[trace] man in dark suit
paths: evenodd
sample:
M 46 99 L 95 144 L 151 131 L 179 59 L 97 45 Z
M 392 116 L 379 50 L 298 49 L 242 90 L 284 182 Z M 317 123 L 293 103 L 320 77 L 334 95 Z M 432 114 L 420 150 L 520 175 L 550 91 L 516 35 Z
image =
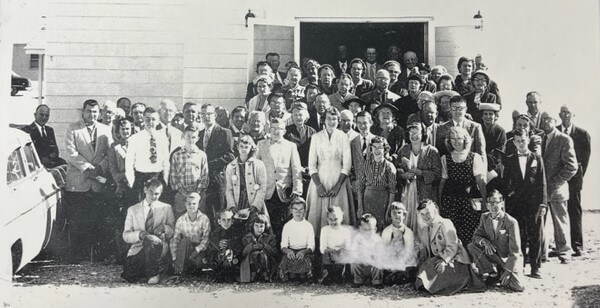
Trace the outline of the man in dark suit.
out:
M 489 212 L 482 214 L 479 225 L 474 233 L 472 242 L 467 245 L 467 249 L 471 256 L 479 274 L 485 277 L 486 274 L 490 275 L 485 284 L 492 285 L 499 280 L 502 287 L 503 285 L 514 291 L 521 292 L 525 289 L 521 284 L 523 271 L 523 257 L 521 249 L 521 243 L 520 229 L 516 219 L 504 212 L 504 200 L 502 195 L 498 190 L 493 190 L 488 193 L 486 204 Z M 496 264 L 499 268 L 495 269 Z
M 559 115 L 563 123 L 556 128 L 572 138 L 578 164 L 577 173 L 568 181 L 569 191 L 568 210 L 570 222 L 571 246 L 574 252 L 572 256 L 581 256 L 583 245 L 582 220 L 581 193 L 583 183 L 583 179 L 586 172 L 591 152 L 591 138 L 587 131 L 572 124 L 572 119 L 573 115 L 567 106 L 562 106 Z
M 376 48 L 372 47 L 368 47 L 365 51 L 365 71 L 364 78 L 370 80 L 375 83 L 376 79 L 376 75 L 379 70 L 381 69 L 381 65 L 377 62 L 377 52 Z
M 337 60 L 334 66 L 335 74 L 336 76 L 340 76 L 343 73 L 350 73 L 350 65 L 348 62 L 347 51 L 347 47 L 344 45 L 340 45 L 337 49 Z
M 403 58 L 404 66 L 401 71 L 398 77 L 397 81 L 398 87 L 406 89 L 408 88 L 408 79 L 412 74 L 414 70 L 418 63 L 418 57 L 415 52 L 411 51 L 404 52 Z
M 486 143 L 486 153 L 488 161 L 488 172 L 496 172 L 496 174 L 500 174 L 499 165 L 503 153 L 505 153 L 506 141 L 506 135 L 505 131 L 501 126 L 497 124 L 498 114 L 500 110 L 500 105 L 496 104 L 480 103 L 479 108 L 482 112 L 482 124 L 483 132 Z M 496 188 L 497 180 L 492 180 L 488 179 L 488 188 Z
M 324 120 L 323 116 L 328 108 L 331 107 L 331 103 L 327 94 L 322 93 L 317 96 L 315 100 L 315 105 L 313 108 L 309 109 L 309 113 L 310 117 L 306 124 L 314 129 L 318 132 L 324 127 Z
M 540 116 L 541 118 L 541 128 L 544 132 L 542 143 L 542 156 L 544 160 L 548 190 L 548 198 L 550 205 L 551 214 L 553 221 L 556 250 L 559 258 L 563 264 L 568 263 L 568 255 L 570 252 L 570 225 L 569 216 L 567 208 L 567 202 L 569 198 L 569 192 L 568 181 L 576 174 L 578 166 L 572 139 L 567 135 L 555 128 L 556 120 L 546 112 L 542 112 Z
M 407 126 L 413 123 L 417 122 L 422 124 L 422 130 L 428 137 L 424 140 L 425 144 L 435 146 L 436 138 L 440 124 L 436 123 L 435 121 L 438 115 L 437 106 L 435 101 L 425 101 L 420 106 L 421 110 L 417 113 L 415 113 L 409 116 L 407 122 Z
M 53 128 L 46 125 L 50 116 L 50 108 L 46 105 L 39 105 L 34 113 L 35 121 L 31 124 L 21 129 L 29 134 L 34 144 L 37 153 L 40 158 L 43 165 L 47 168 L 52 168 L 61 165 L 66 164 L 65 160 L 59 157 L 59 150 L 57 145 Z
M 284 83 L 284 81 L 287 76 L 287 72 L 282 72 L 278 70 L 280 65 L 280 57 L 279 53 L 271 52 L 266 54 L 265 59 L 270 65 L 272 69 L 273 73 L 273 80 L 274 86 L 282 86 Z
M 207 189 L 207 200 L 206 204 L 208 208 L 201 209 L 210 219 L 213 223 L 217 212 L 225 206 L 225 183 L 224 168 L 234 159 L 233 146 L 233 139 L 231 131 L 216 124 L 216 115 L 214 106 L 210 104 L 203 104 L 200 113 L 205 129 L 200 131 L 197 146 L 206 153 L 208 162 L 209 174 L 209 185 Z
M 521 250 L 525 253 L 529 246 L 529 257 L 531 269 L 531 277 L 541 279 L 540 271 L 542 248 L 544 240 L 544 224 L 547 207 L 547 190 L 544 163 L 542 156 L 529 150 L 530 137 L 528 131 L 523 129 L 517 129 L 514 133 L 514 144 L 517 148 L 517 152 L 506 156 L 503 161 L 504 169 L 501 186 L 504 194 L 507 198 L 507 203 L 506 211 L 518 221 L 521 232 Z
M 484 137 L 481 125 L 466 118 L 466 100 L 461 96 L 453 96 L 450 101 L 452 119 L 444 123 L 439 127 L 435 144 L 439 151 L 441 156 L 450 154 L 445 145 L 445 140 L 452 126 L 459 126 L 468 131 L 472 139 L 473 139 L 470 150 L 481 155 L 483 159 L 485 166 L 487 166 L 486 145 L 485 137 Z

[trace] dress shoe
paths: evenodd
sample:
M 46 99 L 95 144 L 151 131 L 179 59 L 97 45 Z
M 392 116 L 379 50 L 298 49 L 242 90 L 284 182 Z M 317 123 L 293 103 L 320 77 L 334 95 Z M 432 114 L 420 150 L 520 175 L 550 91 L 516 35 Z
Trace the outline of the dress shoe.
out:
M 580 250 L 578 250 L 573 253 L 572 254 L 573 257 L 578 257 L 582 256 L 582 251 Z
M 564 258 L 560 258 L 561 265 L 562 264 L 567 264 L 570 262 L 568 260 Z
M 541 273 L 539 269 L 532 269 L 531 272 L 530 277 L 537 279 L 542 279 Z
M 357 288 L 361 288 L 362 286 L 362 284 L 356 283 L 352 283 L 351 287 L 356 289 Z
M 559 255 L 559 253 L 557 251 L 553 250 L 548 253 L 548 257 L 558 257 Z
M 384 285 L 382 284 L 378 284 L 374 285 L 374 288 L 377 289 L 383 289 L 384 287 Z
M 159 283 L 160 279 L 160 275 L 157 275 L 152 277 L 148 280 L 148 284 L 151 285 L 155 285 Z

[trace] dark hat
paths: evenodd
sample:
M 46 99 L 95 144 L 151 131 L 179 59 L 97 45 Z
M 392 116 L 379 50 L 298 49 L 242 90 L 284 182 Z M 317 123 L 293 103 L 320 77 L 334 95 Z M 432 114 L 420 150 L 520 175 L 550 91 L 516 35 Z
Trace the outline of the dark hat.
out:
M 307 104 L 303 102 L 299 101 L 297 101 L 292 104 L 290 108 L 290 111 L 293 111 L 295 109 L 307 110 Z
M 398 108 L 393 105 L 389 103 L 384 103 L 375 108 L 373 112 L 374 116 L 377 117 L 379 111 L 384 108 L 389 108 L 395 116 L 398 111 L 399 111 Z
M 413 74 L 408 77 L 407 82 L 408 84 L 408 81 L 415 80 L 419 82 L 421 84 L 425 83 L 424 82 L 420 76 L 415 74 Z
M 346 109 L 350 109 L 349 108 L 350 103 L 356 102 L 364 109 L 366 106 L 366 102 L 363 100 L 355 96 L 354 96 L 342 102 L 342 106 Z

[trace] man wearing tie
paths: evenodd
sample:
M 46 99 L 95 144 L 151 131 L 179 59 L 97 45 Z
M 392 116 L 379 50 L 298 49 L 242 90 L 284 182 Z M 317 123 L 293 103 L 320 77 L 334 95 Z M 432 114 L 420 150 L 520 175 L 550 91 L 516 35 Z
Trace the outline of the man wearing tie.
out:
M 305 125 L 311 126 L 317 132 L 322 130 L 324 126 L 324 115 L 326 111 L 331 105 L 328 95 L 322 93 L 317 95 L 315 99 L 315 103 L 313 108 L 308 111 L 310 116 Z
M 569 192 L 568 181 L 576 174 L 578 166 L 572 139 L 567 135 L 555 128 L 556 120 L 546 112 L 541 112 L 540 127 L 544 132 L 542 139 L 542 155 L 544 162 L 546 174 L 548 200 L 550 204 L 550 210 L 553 221 L 556 250 L 561 263 L 567 264 L 570 251 L 570 225 L 567 202 L 569 198 Z
M 157 131 L 164 133 L 167 138 L 169 146 L 169 153 L 171 153 L 176 149 L 183 146 L 184 143 L 182 131 L 175 127 L 171 125 L 172 120 L 177 112 L 177 108 L 175 104 L 172 100 L 166 99 L 160 102 L 159 115 L 161 123 L 157 124 Z
M 541 95 L 535 91 L 530 91 L 526 96 L 527 114 L 532 122 L 533 124 L 533 128 L 537 129 L 541 129 L 540 105 L 542 104 Z
M 433 101 L 425 101 L 420 107 L 420 111 L 409 116 L 407 122 L 407 126 L 413 123 L 418 122 L 422 124 L 423 131 L 427 136 L 424 142 L 425 144 L 435 146 L 435 142 L 438 129 L 440 125 L 435 122 L 438 115 L 437 104 Z
M 271 68 L 272 67 L 274 84 L 284 85 L 284 81 L 287 75 L 288 74 L 284 72 L 280 72 L 278 69 L 280 65 L 280 56 L 279 54 L 274 52 L 269 52 L 271 53 L 267 53 L 265 58 L 268 63 L 269 63 Z
M 223 128 L 216 123 L 216 115 L 214 106 L 210 104 L 204 104 L 201 108 L 200 116 L 205 127 L 205 129 L 200 132 L 197 144 L 198 148 L 206 153 L 208 162 L 209 176 L 209 185 L 207 189 L 206 204 L 206 208 L 199 209 L 204 213 L 213 221 L 219 210 L 225 207 L 225 181 L 224 168 L 234 159 L 233 146 L 233 138 L 230 130 Z
M 376 76 L 377 72 L 381 69 L 381 65 L 377 62 L 377 53 L 376 48 L 372 47 L 370 47 L 366 49 L 365 54 L 365 63 L 366 65 L 364 78 L 370 80 L 375 83 L 376 79 Z
M 503 161 L 504 167 L 501 186 L 504 193 L 507 197 L 506 204 L 506 210 L 509 214 L 517 219 L 521 233 L 521 252 L 526 253 L 529 246 L 529 258 L 531 269 L 531 277 L 541 279 L 540 271 L 542 255 L 542 247 L 544 240 L 544 226 L 547 208 L 547 189 L 544 162 L 540 154 L 534 152 L 529 149 L 530 137 L 528 130 L 517 128 L 514 133 L 512 141 L 517 150 L 512 154 L 506 156 Z
M 394 93 L 389 90 L 390 76 L 389 72 L 384 69 L 380 69 L 376 74 L 376 87 L 373 91 L 363 94 L 360 98 L 365 101 L 368 102 L 372 100 L 376 100 L 381 102 L 381 104 L 389 103 L 392 104 L 401 97 L 395 93 Z
M 350 73 L 350 67 L 348 63 L 347 51 L 347 47 L 344 45 L 339 45 L 337 49 L 337 65 L 334 66 L 335 70 L 335 76 L 339 76 L 343 73 Z
M 87 258 L 91 248 L 95 248 L 95 252 L 106 252 L 106 247 L 92 247 L 106 245 L 110 239 L 110 233 L 103 229 L 103 222 L 108 214 L 104 205 L 104 193 L 106 179 L 109 175 L 108 156 L 108 150 L 112 142 L 112 134 L 109 126 L 97 122 L 100 112 L 98 101 L 89 99 L 83 103 L 82 120 L 68 125 L 65 137 L 66 160 L 68 164 L 67 168 L 65 202 L 68 207 L 69 232 L 71 237 L 71 256 L 75 262 Z
M 352 161 L 352 168 L 350 176 L 350 180 L 355 192 L 356 190 L 356 182 L 358 173 L 362 168 L 370 152 L 370 147 L 371 139 L 376 136 L 370 132 L 373 122 L 371 114 L 366 111 L 360 111 L 356 117 L 356 125 L 359 131 L 359 135 L 350 140 L 350 144 Z
M 591 152 L 591 138 L 587 131 L 577 126 L 573 125 L 572 120 L 573 115 L 567 106 L 562 106 L 559 115 L 562 121 L 561 125 L 557 127 L 559 130 L 572 138 L 578 164 L 577 173 L 568 181 L 569 191 L 568 210 L 570 222 L 571 246 L 574 252 L 572 256 L 581 256 L 583 247 L 582 218 L 581 193 L 583 183 L 583 179 L 587 169 Z
M 65 160 L 59 157 L 59 150 L 57 145 L 53 128 L 46 125 L 50 116 L 50 108 L 46 105 L 39 105 L 34 113 L 35 121 L 31 124 L 22 128 L 22 130 L 28 133 L 32 140 L 43 165 L 47 168 L 53 168 L 67 163 Z

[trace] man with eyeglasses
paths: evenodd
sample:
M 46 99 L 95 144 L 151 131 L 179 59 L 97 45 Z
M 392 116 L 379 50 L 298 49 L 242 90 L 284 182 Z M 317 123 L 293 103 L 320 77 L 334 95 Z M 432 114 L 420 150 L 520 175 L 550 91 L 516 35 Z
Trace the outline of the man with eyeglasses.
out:
M 233 139 L 231 131 L 220 126 L 216 123 L 216 116 L 215 107 L 210 104 L 204 104 L 201 108 L 200 116 L 205 127 L 199 134 L 199 139 L 197 143 L 198 148 L 205 152 L 208 160 L 209 176 L 209 184 L 207 189 L 206 204 L 206 208 L 199 209 L 204 213 L 213 221 L 219 210 L 225 207 L 225 176 L 224 171 L 226 166 L 234 159 L 233 146 Z
M 269 138 L 257 142 L 258 150 L 255 157 L 264 163 L 267 174 L 267 184 L 265 196 L 265 201 L 270 218 L 273 231 L 279 238 L 284 225 L 289 219 L 289 202 L 296 197 L 301 196 L 303 191 L 302 176 L 302 167 L 297 147 L 294 143 L 284 139 L 286 131 L 286 122 L 282 119 L 273 117 L 270 121 Z
M 466 118 L 466 110 L 467 108 L 465 99 L 461 96 L 455 96 L 450 99 L 451 114 L 452 118 L 448 121 L 442 124 L 438 130 L 438 133 L 436 137 L 436 146 L 440 152 L 440 156 L 448 155 L 450 154 L 445 145 L 444 141 L 451 128 L 455 126 L 461 127 L 467 130 L 472 139 L 471 150 L 472 151 L 481 155 L 483 159 L 484 165 L 487 169 L 486 144 L 481 125 Z

